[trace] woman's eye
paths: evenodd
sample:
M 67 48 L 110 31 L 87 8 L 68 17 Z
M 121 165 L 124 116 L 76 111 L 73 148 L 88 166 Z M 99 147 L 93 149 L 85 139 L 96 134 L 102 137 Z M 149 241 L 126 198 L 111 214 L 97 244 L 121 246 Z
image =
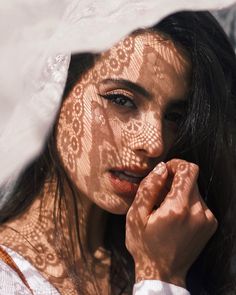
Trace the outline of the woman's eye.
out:
M 127 95 L 116 93 L 111 93 L 113 94 L 99 95 L 101 96 L 105 99 L 109 100 L 114 104 L 119 105 L 123 107 L 130 108 L 135 108 L 136 110 L 136 106 L 133 101 L 133 100 L 126 96 Z

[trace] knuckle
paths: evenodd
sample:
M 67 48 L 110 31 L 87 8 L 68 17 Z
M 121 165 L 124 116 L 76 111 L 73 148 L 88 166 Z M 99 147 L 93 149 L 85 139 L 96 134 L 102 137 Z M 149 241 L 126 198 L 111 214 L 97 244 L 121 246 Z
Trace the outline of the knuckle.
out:
M 150 191 L 150 188 L 153 188 L 164 185 L 163 184 L 163 181 L 167 178 L 167 174 L 164 173 L 160 175 L 156 173 L 150 173 L 149 175 L 142 179 L 141 183 L 140 181 L 139 190 L 137 191 L 146 190 Z
M 131 224 L 133 221 L 134 217 L 133 210 L 132 211 L 131 207 L 126 215 L 126 224 Z
M 196 164 L 192 162 L 189 162 L 185 160 L 179 160 L 177 166 L 178 169 L 183 170 L 184 170 L 191 175 L 196 176 L 199 174 L 199 166 Z
M 137 191 L 137 196 L 141 196 L 139 195 L 144 191 L 148 191 L 151 183 L 150 177 L 148 174 L 148 176 L 142 179 L 139 185 L 138 192 Z
M 176 218 L 179 222 L 184 223 L 189 219 L 190 213 L 188 207 L 184 206 L 185 207 L 180 208 L 176 210 L 175 209 L 175 214 Z
M 195 177 L 199 175 L 199 166 L 197 164 L 189 162 L 188 165 L 189 167 L 190 175 L 195 176 Z
M 202 210 L 197 213 L 194 217 L 195 220 L 194 221 L 196 225 L 200 230 L 200 228 L 204 229 L 204 227 L 207 231 L 214 232 L 215 232 L 218 226 L 218 222 L 214 215 L 212 213 L 208 208 L 206 211 Z
M 213 213 L 209 210 L 208 215 L 208 220 L 209 224 L 212 228 L 214 231 L 218 228 L 218 221 L 215 217 Z
M 199 211 L 194 217 L 194 222 L 196 223 L 197 227 L 202 228 L 204 228 L 207 224 L 207 218 L 203 210 Z
M 199 166 L 196 164 L 191 162 L 190 164 L 189 162 L 190 169 L 196 173 L 199 173 Z
M 181 160 L 179 163 L 179 165 L 185 165 L 187 168 L 197 172 L 199 171 L 199 166 L 196 164 L 192 162 L 189 162 L 185 160 Z

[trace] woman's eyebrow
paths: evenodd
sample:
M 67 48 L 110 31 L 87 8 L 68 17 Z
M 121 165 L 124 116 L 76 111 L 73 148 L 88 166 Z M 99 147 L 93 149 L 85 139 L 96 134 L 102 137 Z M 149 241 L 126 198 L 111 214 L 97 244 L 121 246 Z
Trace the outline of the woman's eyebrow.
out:
M 144 88 L 144 87 L 137 83 L 135 83 L 129 80 L 123 79 L 119 79 L 109 78 L 101 81 L 101 83 L 107 84 L 108 83 L 112 83 L 118 85 L 119 85 L 127 89 L 135 92 L 142 95 L 143 96 L 149 99 L 153 96 Z

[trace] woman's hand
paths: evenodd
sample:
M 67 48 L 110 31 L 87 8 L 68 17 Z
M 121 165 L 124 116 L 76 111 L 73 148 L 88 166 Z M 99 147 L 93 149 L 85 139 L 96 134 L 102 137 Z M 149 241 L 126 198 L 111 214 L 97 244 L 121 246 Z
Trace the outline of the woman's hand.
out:
M 136 281 L 144 279 L 157 279 L 184 287 L 185 285 L 185 278 L 188 270 L 216 230 L 217 226 L 217 221 L 212 213 L 207 207 L 202 198 L 199 192 L 197 184 L 198 172 L 198 166 L 183 160 L 174 159 L 166 163 L 161 163 L 141 182 L 134 201 L 127 214 L 126 227 L 126 247 L 134 258 L 135 264 Z

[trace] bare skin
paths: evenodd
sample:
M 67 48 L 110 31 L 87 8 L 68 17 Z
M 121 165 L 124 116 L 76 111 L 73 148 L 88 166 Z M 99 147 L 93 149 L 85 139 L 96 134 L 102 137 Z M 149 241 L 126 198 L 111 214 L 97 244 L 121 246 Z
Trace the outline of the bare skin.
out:
M 136 274 L 136 282 L 145 279 L 157 279 L 175 284 L 179 286 L 185 287 L 185 278 L 188 270 L 217 228 L 217 222 L 212 212 L 208 209 L 201 196 L 198 190 L 197 183 L 198 169 L 197 165 L 182 160 L 174 159 L 166 163 L 160 163 L 140 185 L 137 195 L 127 215 L 126 238 L 126 245 L 135 260 Z M 167 178 L 173 177 L 171 188 L 163 199 L 160 193 L 167 184 Z M 146 198 L 142 198 L 145 191 Z M 157 204 L 157 210 L 153 209 Z
M 104 230 L 106 221 L 106 212 L 117 214 L 127 214 L 126 244 L 135 262 L 136 280 L 154 278 L 184 286 L 186 273 L 191 265 L 214 232 L 217 224 L 216 220 L 204 203 L 197 189 L 197 166 L 177 159 L 164 164 L 155 173 L 153 169 L 164 160 L 175 139 L 178 121 L 184 114 L 183 106 L 187 98 L 191 66 L 186 54 L 171 41 L 160 34 L 144 31 L 128 37 L 100 56 L 93 67 L 83 74 L 62 105 L 57 126 L 56 144 L 62 165 L 80 194 L 79 217 L 81 240 L 86 253 L 97 272 L 97 280 L 101 294 L 109 294 L 109 253 L 103 253 Z M 0 230 L 1 236 L 1 244 L 8 246 L 30 261 L 62 294 L 78 294 L 78 279 L 70 276 L 63 261 L 59 256 L 56 245 L 61 241 L 55 238 L 55 226 L 52 219 L 53 211 L 53 200 L 56 184 L 52 181 L 45 184 L 43 192 L 35 199 L 31 207 L 20 216 L 4 225 Z M 91 275 L 79 260 L 81 267 L 81 276 L 88 283 L 82 286 L 86 294 L 94 294 L 94 287 L 91 283 Z M 167 189 L 164 195 L 160 193 L 168 177 L 173 179 L 171 190 Z M 124 172 L 134 173 L 133 177 L 119 174 Z M 157 205 L 158 209 L 152 210 Z

